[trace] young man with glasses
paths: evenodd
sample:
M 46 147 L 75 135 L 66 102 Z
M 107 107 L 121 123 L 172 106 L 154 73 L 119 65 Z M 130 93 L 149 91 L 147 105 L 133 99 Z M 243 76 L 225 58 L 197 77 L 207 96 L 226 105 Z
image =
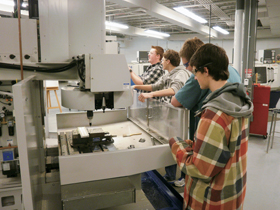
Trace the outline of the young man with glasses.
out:
M 243 209 L 246 187 L 247 172 L 246 168 L 247 162 L 248 141 L 249 131 L 249 118 L 253 111 L 253 105 L 245 90 L 244 86 L 239 83 L 231 83 L 227 81 L 229 76 L 228 65 L 228 58 L 224 49 L 212 44 L 205 44 L 197 50 L 190 60 L 190 64 L 193 68 L 193 72 L 197 81 L 201 89 L 210 89 L 211 93 L 206 98 L 203 102 L 202 108 L 199 110 L 200 120 L 195 135 L 194 142 L 177 138 L 170 139 L 169 142 L 173 156 L 182 171 L 186 173 L 184 196 L 184 209 Z
M 173 96 L 171 100 L 171 104 L 176 107 L 180 107 L 182 106 L 190 110 L 189 125 L 189 139 L 193 140 L 196 129 L 200 117 L 195 117 L 195 112 L 201 108 L 203 100 L 212 92 L 208 89 L 201 90 L 198 83 L 195 79 L 193 74 L 185 84 L 184 87 L 177 92 L 175 96 Z M 182 47 L 180 51 L 180 56 L 184 65 L 188 69 L 186 70 L 192 71 L 192 67 L 188 64 L 191 58 L 197 49 L 198 49 L 205 44 L 202 41 L 196 37 L 186 40 Z M 229 73 L 229 77 L 228 81 L 233 83 L 238 82 L 242 82 L 238 73 L 234 68 L 229 65 L 228 67 Z M 184 186 L 185 182 L 184 178 L 174 182 L 174 186 L 180 187 Z

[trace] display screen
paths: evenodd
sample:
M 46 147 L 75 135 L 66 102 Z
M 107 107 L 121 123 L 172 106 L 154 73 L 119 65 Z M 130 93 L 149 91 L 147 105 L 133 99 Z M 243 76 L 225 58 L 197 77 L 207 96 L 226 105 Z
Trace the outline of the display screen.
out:
M 150 52 L 146 51 L 139 51 L 137 52 L 138 56 L 138 60 L 141 64 L 142 63 L 148 62 L 149 58 L 148 60 L 148 53 Z

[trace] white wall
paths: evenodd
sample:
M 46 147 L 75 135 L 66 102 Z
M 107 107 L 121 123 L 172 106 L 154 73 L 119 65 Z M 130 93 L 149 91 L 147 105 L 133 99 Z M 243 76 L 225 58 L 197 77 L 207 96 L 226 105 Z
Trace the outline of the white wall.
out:
M 149 51 L 152 45 L 157 45 L 163 47 L 164 50 L 168 49 L 172 49 L 178 51 L 180 50 L 184 42 L 185 41 L 173 41 L 163 40 L 151 38 L 133 37 L 133 38 L 120 41 L 120 53 L 125 55 L 126 59 L 128 63 L 131 63 L 131 61 L 136 60 L 137 53 L 135 52 L 140 51 Z M 272 39 L 257 39 L 256 48 L 256 52 L 257 52 L 262 49 L 279 48 L 280 48 L 280 40 L 279 38 L 276 38 Z M 227 53 L 229 60 L 230 63 L 232 63 L 232 52 L 234 44 L 233 40 L 211 40 L 211 43 L 215 44 L 225 49 Z M 202 40 L 206 43 L 208 43 L 208 40 Z
M 137 59 L 137 51 L 148 51 L 150 50 L 152 45 L 157 46 L 161 46 L 164 50 L 168 49 L 172 49 L 178 51 L 181 49 L 183 42 L 179 41 L 172 41 L 149 38 L 134 37 L 131 39 L 126 39 L 122 41 L 118 42 L 120 43 L 120 54 L 124 54 L 128 63 L 131 63 L 131 61 L 136 61 Z

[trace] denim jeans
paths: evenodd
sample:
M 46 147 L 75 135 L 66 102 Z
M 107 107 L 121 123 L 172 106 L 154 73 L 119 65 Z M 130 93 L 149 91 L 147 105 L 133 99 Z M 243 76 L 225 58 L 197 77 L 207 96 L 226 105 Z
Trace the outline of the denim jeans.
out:
M 167 166 L 165 167 L 166 175 L 170 180 L 175 180 L 176 178 L 176 176 L 177 164 L 173 164 L 175 165 Z M 181 177 L 179 178 L 185 178 L 185 174 L 181 171 Z

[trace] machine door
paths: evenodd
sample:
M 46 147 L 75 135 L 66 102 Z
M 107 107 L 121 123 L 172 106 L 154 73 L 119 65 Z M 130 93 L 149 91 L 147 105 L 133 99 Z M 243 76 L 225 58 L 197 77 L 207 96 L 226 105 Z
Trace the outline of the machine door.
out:
M 24 208 L 30 210 L 41 209 L 42 191 L 41 175 L 43 171 L 43 158 L 43 140 L 41 108 L 41 104 L 40 102 L 42 81 L 35 81 L 33 75 L 12 86 L 13 87 L 15 116 L 15 121 L 17 132 L 17 138 L 19 154 L 19 158 L 21 175 L 23 196 Z

